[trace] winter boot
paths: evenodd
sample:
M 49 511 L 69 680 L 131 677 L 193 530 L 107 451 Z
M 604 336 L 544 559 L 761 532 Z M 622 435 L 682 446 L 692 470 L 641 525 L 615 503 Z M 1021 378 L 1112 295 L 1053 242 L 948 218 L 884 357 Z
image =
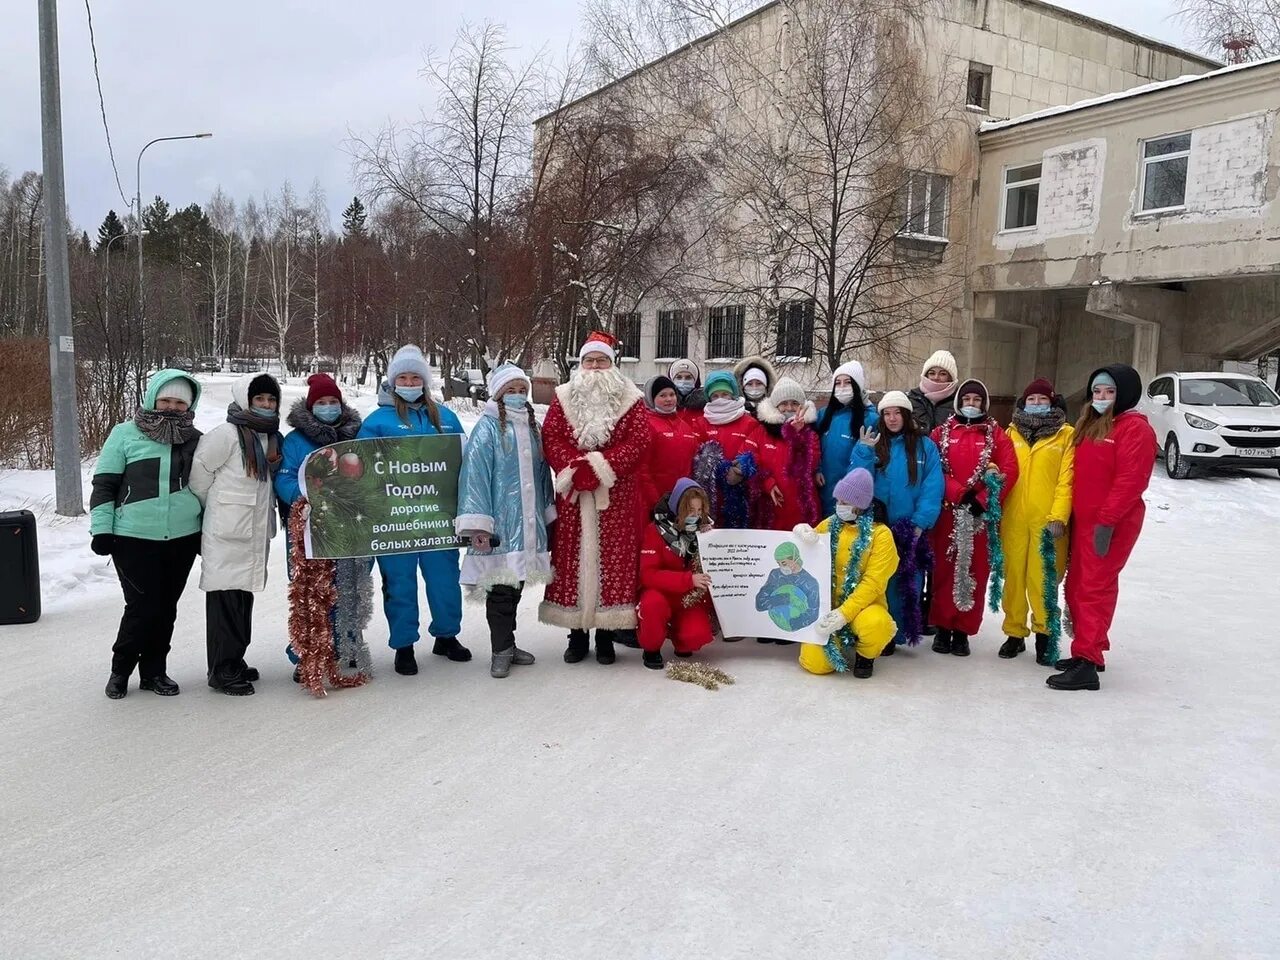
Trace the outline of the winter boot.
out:
M 492 654 L 490 674 L 492 678 L 504 678 L 508 676 L 515 656 L 515 646 Z
M 165 674 L 160 672 L 157 676 L 140 679 L 140 690 L 149 690 L 161 696 L 177 696 L 180 692 L 179 685 Z
M 246 681 L 251 683 L 260 681 L 260 673 L 258 669 L 246 665 L 242 671 L 241 678 Z
M 1091 662 L 1082 658 L 1073 658 L 1070 666 L 1064 672 L 1050 676 L 1046 680 L 1046 684 L 1053 689 L 1062 690 L 1097 690 L 1101 688 L 1098 676 L 1098 668 Z
M 948 654 L 952 653 L 953 640 L 951 631 L 946 629 L 939 628 L 936 633 L 932 646 L 933 653 Z
M 570 630 L 568 645 L 563 657 L 566 663 L 578 663 L 585 659 L 588 654 L 590 646 L 590 637 L 588 632 L 584 630 Z
M 296 684 L 301 684 L 301 670 L 300 665 L 297 666 L 295 666 L 292 676 L 292 681 Z
M 413 645 L 396 649 L 394 666 L 395 672 L 402 675 L 410 676 L 418 674 L 418 667 Z
M 255 694 L 253 684 L 243 679 L 243 676 L 238 676 L 234 679 L 226 682 L 221 682 L 211 679 L 207 682 L 210 688 L 229 696 L 247 696 Z
M 870 678 L 873 672 L 874 660 L 857 655 L 855 655 L 855 663 L 852 671 L 855 678 L 863 679 Z
M 640 649 L 640 645 L 638 639 L 636 630 L 620 630 L 614 632 L 614 642 L 619 645 L 634 649 Z
M 1053 665 L 1055 669 L 1062 671 L 1070 670 L 1080 658 L 1070 657 L 1068 658 L 1060 659 Z M 1105 665 L 1095 665 L 1096 671 L 1100 673 L 1105 671 Z
M 693 656 L 693 653 L 690 651 L 682 651 L 676 650 L 675 654 L 678 658 L 687 659 Z
M 957 631 L 952 634 L 951 654 L 955 656 L 966 657 L 970 655 L 969 635 Z
M 890 640 L 881 653 L 880 656 L 885 657 L 894 655 L 896 651 L 896 643 L 894 640 Z
M 1015 658 L 1026 650 L 1025 639 L 1009 636 L 999 649 L 998 656 L 1003 659 L 1011 659 Z
M 129 675 L 123 674 L 111 673 L 105 689 L 105 693 L 108 698 L 115 699 L 123 699 L 127 694 Z
M 1035 637 L 1036 663 L 1045 666 L 1053 666 L 1052 662 L 1048 658 L 1048 652 L 1051 639 L 1049 635 L 1037 633 Z
M 454 662 L 468 662 L 473 658 L 470 650 L 461 644 L 456 637 L 437 637 L 434 642 L 432 651 L 434 655 L 443 656 Z
M 613 664 L 616 659 L 614 644 L 614 631 L 597 630 L 595 639 L 596 649 L 596 662 L 604 665 Z
M 645 667 L 656 670 L 661 670 L 665 665 L 664 659 L 661 651 L 644 651 L 642 659 Z
M 529 652 L 514 646 L 513 651 L 513 663 L 516 665 L 525 666 L 534 664 L 536 660 L 535 656 Z

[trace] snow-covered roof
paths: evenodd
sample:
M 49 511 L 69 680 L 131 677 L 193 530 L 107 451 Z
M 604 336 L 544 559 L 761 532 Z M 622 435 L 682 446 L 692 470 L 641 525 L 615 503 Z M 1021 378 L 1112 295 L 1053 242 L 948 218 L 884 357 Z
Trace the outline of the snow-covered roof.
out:
M 1208 81 L 1221 76 L 1264 66 L 1280 63 L 1280 55 L 1260 60 L 1226 66 L 1203 74 L 1185 75 L 1165 81 L 1159 81 L 1096 97 L 1046 109 L 1003 120 L 988 120 L 979 125 L 978 134 L 987 133 L 1063 114 L 1203 81 Z

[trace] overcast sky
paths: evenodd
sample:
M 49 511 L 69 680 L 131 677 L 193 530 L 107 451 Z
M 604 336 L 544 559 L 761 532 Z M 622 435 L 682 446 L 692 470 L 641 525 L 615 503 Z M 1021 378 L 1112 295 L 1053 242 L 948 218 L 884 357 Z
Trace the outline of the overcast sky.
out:
M 428 48 L 447 48 L 462 20 L 504 22 L 511 44 L 530 54 L 543 46 L 559 55 L 577 34 L 581 0 L 220 0 L 214 3 L 94 0 L 94 24 L 107 113 L 124 193 L 133 196 L 137 150 L 153 137 L 212 131 L 214 139 L 155 145 L 143 163 L 143 202 L 160 192 L 175 206 L 204 201 L 218 184 L 238 198 L 274 189 L 287 178 L 301 194 L 318 178 L 335 213 L 352 196 L 349 159 L 342 146 L 349 130 L 369 134 L 390 119 L 413 120 L 429 100 L 418 72 Z M 113 180 L 100 118 L 83 0 L 63 0 L 59 3 L 63 121 L 68 200 L 75 223 L 92 234 L 108 208 L 126 210 Z M 9 11 L 0 39 L 0 162 L 11 176 L 41 166 L 36 3 L 27 0 Z M 1182 47 L 1189 44 L 1180 27 L 1169 19 L 1170 0 L 1069 0 L 1065 6 Z

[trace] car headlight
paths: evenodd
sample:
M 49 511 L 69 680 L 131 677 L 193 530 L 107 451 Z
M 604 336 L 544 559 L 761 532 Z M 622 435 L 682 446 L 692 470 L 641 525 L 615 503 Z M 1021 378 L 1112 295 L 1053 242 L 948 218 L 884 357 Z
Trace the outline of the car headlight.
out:
M 1193 428 L 1201 430 L 1216 430 L 1220 426 L 1216 422 L 1200 417 L 1190 413 L 1186 413 L 1185 418 L 1188 424 Z

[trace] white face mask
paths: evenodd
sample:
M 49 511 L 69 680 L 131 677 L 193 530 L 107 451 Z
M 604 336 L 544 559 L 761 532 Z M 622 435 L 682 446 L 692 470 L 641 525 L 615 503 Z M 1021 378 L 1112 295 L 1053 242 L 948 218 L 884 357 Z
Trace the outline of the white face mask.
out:
M 753 400 L 758 400 L 762 398 L 766 395 L 766 389 L 765 385 L 753 382 L 744 387 L 744 392 L 747 397 Z
M 980 419 L 983 415 L 983 411 L 979 408 L 971 406 L 962 406 L 960 412 L 962 416 L 968 419 Z
M 837 503 L 836 508 L 836 515 L 841 521 L 846 523 L 853 522 L 858 517 L 858 512 L 856 508 L 849 504 Z
M 850 386 L 841 386 L 835 388 L 833 392 L 834 399 L 843 404 L 848 404 L 853 398 L 853 388 Z
M 677 391 L 682 395 L 686 395 L 694 389 L 695 379 L 691 378 L 676 378 L 674 381 Z

